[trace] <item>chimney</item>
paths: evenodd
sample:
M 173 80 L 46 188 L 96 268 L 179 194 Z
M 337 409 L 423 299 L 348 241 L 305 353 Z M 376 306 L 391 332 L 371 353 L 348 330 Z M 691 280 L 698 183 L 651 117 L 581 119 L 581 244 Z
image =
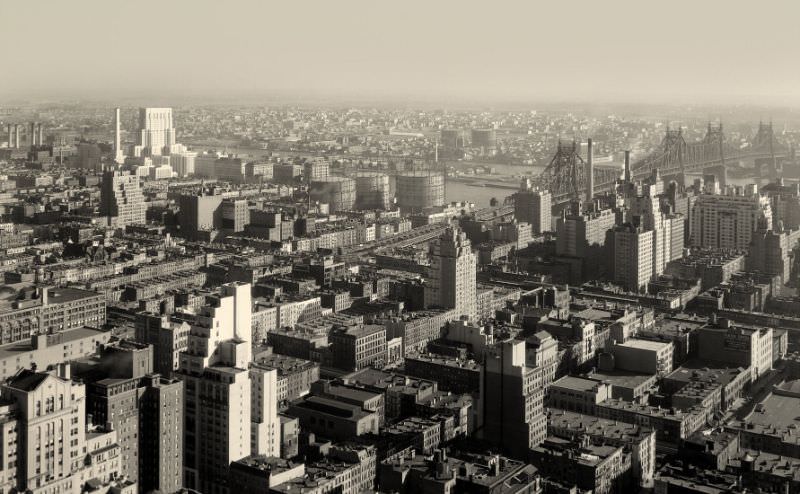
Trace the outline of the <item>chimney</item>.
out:
M 115 108 L 115 139 L 114 143 L 115 159 L 118 163 L 122 163 L 121 138 L 121 115 L 120 108 Z
M 8 123 L 7 127 L 8 135 L 8 148 L 14 147 L 13 146 L 13 138 L 12 125 Z
M 58 374 L 62 379 L 71 380 L 71 371 L 70 362 L 65 362 L 67 363 L 62 363 L 58 364 Z
M 631 180 L 630 157 L 630 150 L 625 150 L 624 165 L 624 178 L 626 182 L 630 182 Z
M 587 151 L 586 174 L 587 201 L 591 203 L 594 195 L 594 187 L 593 164 L 593 143 L 591 137 L 587 141 Z
M 36 144 L 35 123 L 31 121 L 30 125 L 29 136 L 29 143 L 32 147 L 36 146 Z
M 43 130 L 42 125 L 40 122 L 38 125 L 38 143 L 40 146 L 43 145 Z
M 15 143 L 14 147 L 18 149 L 20 146 L 20 135 L 19 124 L 15 124 L 14 126 L 15 132 Z

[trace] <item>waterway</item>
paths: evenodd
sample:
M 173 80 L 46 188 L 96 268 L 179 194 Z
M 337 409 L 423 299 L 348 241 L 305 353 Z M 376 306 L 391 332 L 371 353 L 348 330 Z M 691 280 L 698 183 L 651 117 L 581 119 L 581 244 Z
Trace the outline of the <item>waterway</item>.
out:
M 507 188 L 493 187 L 489 185 L 481 187 L 462 182 L 450 180 L 446 185 L 445 196 L 447 202 L 462 201 L 474 202 L 479 207 L 484 207 L 488 206 L 492 198 L 496 198 L 501 204 L 505 197 L 514 193 L 515 191 Z

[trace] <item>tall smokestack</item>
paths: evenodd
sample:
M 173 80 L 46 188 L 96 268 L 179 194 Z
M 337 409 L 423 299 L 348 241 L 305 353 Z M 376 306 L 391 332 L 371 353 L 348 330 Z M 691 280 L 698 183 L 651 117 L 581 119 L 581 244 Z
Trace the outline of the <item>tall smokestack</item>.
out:
M 31 122 L 30 124 L 29 139 L 29 143 L 31 147 L 36 146 L 35 124 L 35 122 Z
M 14 126 L 15 132 L 15 148 L 19 149 L 20 145 L 20 135 L 19 124 L 15 124 Z
M 121 139 L 121 115 L 120 108 L 115 108 L 115 139 L 114 144 L 115 156 L 115 160 L 118 164 L 122 162 Z
M 14 147 L 13 146 L 13 135 L 12 126 L 11 124 L 7 124 L 8 140 L 8 145 L 7 143 L 8 148 Z
M 591 137 L 587 141 L 587 151 L 586 174 L 587 202 L 591 202 L 593 198 L 594 194 L 594 187 L 593 164 L 593 143 Z
M 630 156 L 630 150 L 625 150 L 624 159 L 624 179 L 627 183 L 631 181 Z
M 40 146 L 44 144 L 43 137 L 43 130 L 42 125 L 40 122 L 38 125 L 38 143 Z

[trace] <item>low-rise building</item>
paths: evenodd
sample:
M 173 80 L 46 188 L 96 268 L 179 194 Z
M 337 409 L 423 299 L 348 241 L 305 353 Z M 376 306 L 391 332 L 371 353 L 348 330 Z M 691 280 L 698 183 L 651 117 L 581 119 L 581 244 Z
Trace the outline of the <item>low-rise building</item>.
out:
M 698 344 L 697 355 L 708 360 L 722 362 L 750 368 L 752 383 L 756 381 L 773 367 L 773 329 L 768 327 L 757 327 L 734 322 L 721 318 L 717 321 L 712 320 L 709 325 L 698 329 Z
M 425 354 L 405 358 L 405 372 L 411 376 L 436 382 L 441 390 L 459 394 L 464 393 L 477 393 L 481 387 L 481 365 L 474 361 L 438 355 Z
M 580 491 L 604 494 L 619 492 L 634 488 L 635 483 L 633 477 L 632 456 L 627 447 L 605 444 L 601 441 L 594 441 L 586 434 L 575 440 L 549 437 L 540 445 L 531 450 L 531 462 L 542 475 L 560 479 L 569 484 L 576 486 Z
M 548 435 L 577 441 L 582 435 L 587 435 L 593 440 L 599 440 L 616 447 L 626 447 L 631 451 L 633 476 L 637 481 L 640 488 L 652 487 L 654 478 L 656 457 L 656 435 L 654 430 L 646 426 L 624 423 L 557 409 L 551 409 L 548 413 Z
M 319 363 L 286 355 L 273 353 L 268 355 L 259 355 L 254 361 L 253 365 L 260 368 L 277 370 L 277 399 L 281 401 L 294 400 L 308 394 L 313 383 L 319 380 L 320 370 Z
M 568 411 L 593 415 L 597 405 L 611 397 L 611 386 L 605 382 L 595 379 L 572 376 L 564 376 L 551 384 L 547 390 L 547 402 L 549 406 Z
M 286 412 L 288 415 L 299 418 L 301 428 L 330 439 L 337 440 L 348 440 L 369 433 L 377 434 L 379 430 L 380 418 L 379 413 L 363 409 L 361 406 L 341 402 L 333 399 L 316 396 L 308 396 L 290 404 Z
M 664 375 L 672 371 L 673 359 L 673 347 L 671 342 L 662 342 L 635 338 L 631 338 L 623 343 L 616 343 L 611 346 L 611 352 L 614 358 L 614 368 L 631 372 Z
M 386 348 L 387 332 L 385 327 L 381 325 L 369 324 L 355 326 L 334 328 L 330 336 L 331 350 L 333 357 L 333 365 L 339 369 L 348 370 L 357 370 L 371 366 L 382 366 L 386 361 Z

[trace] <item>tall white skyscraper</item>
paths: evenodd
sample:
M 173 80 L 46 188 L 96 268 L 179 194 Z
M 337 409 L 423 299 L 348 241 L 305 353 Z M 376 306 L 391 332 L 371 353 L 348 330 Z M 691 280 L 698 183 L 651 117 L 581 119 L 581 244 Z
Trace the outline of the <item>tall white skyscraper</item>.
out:
M 425 290 L 425 301 L 426 307 L 436 306 L 456 309 L 459 316 L 475 317 L 477 309 L 476 298 L 476 258 L 471 249 L 471 243 L 464 232 L 457 228 L 449 228 L 430 246 L 431 264 L 429 271 L 428 284 Z
M 185 486 L 206 493 L 225 492 L 230 463 L 254 453 L 275 456 L 279 454 L 280 423 L 277 414 L 277 375 L 274 370 L 250 368 L 251 350 L 252 312 L 251 285 L 244 283 L 223 284 L 219 295 L 208 297 L 207 303 L 192 326 L 187 351 L 180 355 L 180 366 L 176 376 L 185 382 Z
M 175 134 L 175 130 L 173 126 L 172 108 L 140 108 L 139 113 L 139 132 L 138 139 L 134 154 L 138 156 L 144 156 L 168 154 L 172 153 L 172 147 L 176 145 Z

